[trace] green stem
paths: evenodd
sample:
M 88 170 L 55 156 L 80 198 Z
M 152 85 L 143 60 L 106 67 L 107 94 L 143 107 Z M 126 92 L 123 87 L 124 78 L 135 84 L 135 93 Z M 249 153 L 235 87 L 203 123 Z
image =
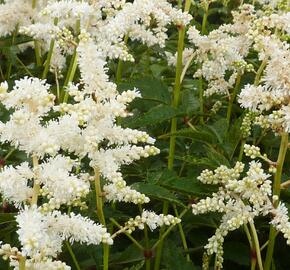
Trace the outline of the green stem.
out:
M 45 79 L 46 78 L 48 73 L 51 60 L 54 48 L 55 40 L 52 38 L 50 42 L 50 46 L 47 57 L 44 70 L 42 75 L 42 79 Z M 58 20 L 56 17 L 54 20 L 54 25 L 57 25 Z
M 288 133 L 282 133 L 281 138 L 279 153 L 277 163 L 276 169 L 276 173 L 274 178 L 273 189 L 273 195 L 280 197 L 281 185 L 281 180 L 284 162 L 288 147 Z M 271 225 L 269 235 L 269 239 L 266 256 L 264 268 L 266 269 L 264 270 L 270 270 L 274 249 L 276 235 L 276 231 L 274 227 Z M 279 199 L 274 201 L 274 207 L 277 207 L 279 203 Z
M 208 2 L 207 4 L 206 2 L 203 16 L 202 24 L 202 28 L 201 33 L 202 35 L 206 34 L 207 31 L 206 28 L 208 16 L 209 6 Z
M 149 251 L 150 249 L 149 244 L 148 229 L 146 224 L 144 224 L 144 230 L 145 244 L 146 250 Z M 151 257 L 146 257 L 145 260 L 146 270 L 150 270 L 151 268 Z
M 240 85 L 241 79 L 241 75 L 242 74 L 238 73 L 235 86 L 232 95 L 230 95 L 229 105 L 227 111 L 227 120 L 228 126 L 229 126 L 231 118 L 233 104 L 235 99 Z
M 101 188 L 101 184 L 100 173 L 99 169 L 95 168 L 94 173 L 95 171 L 95 181 L 96 197 L 97 213 L 100 223 L 104 226 L 106 226 L 105 215 L 104 217 L 103 206 L 103 196 Z M 103 244 L 103 270 L 108 270 L 109 268 L 109 245 L 107 244 Z
M 42 64 L 40 49 L 39 42 L 36 40 L 34 40 L 35 55 L 36 61 L 37 66 L 40 67 Z M 32 0 L 32 8 L 35 9 L 36 7 L 36 0 Z
M 256 86 L 258 86 L 263 72 L 265 67 L 266 67 L 268 59 L 269 58 L 265 58 L 262 62 L 257 72 L 255 77 L 254 84 Z
M 248 223 L 250 224 L 251 232 L 252 232 L 253 240 L 255 248 L 257 259 L 258 265 L 260 270 L 263 270 L 262 258 L 261 257 L 260 246 L 257 233 L 255 226 L 253 222 Z
M 145 245 L 146 251 L 150 251 L 150 246 L 148 234 L 148 228 L 146 224 L 144 224 L 144 233 Z M 145 264 L 146 270 L 150 270 L 151 268 L 151 257 L 145 257 Z M 142 207 L 139 203 L 138 208 L 139 206 L 140 215 L 142 215 L 143 209 L 142 211 Z
M 217 265 L 218 259 L 216 254 L 215 256 L 214 269 L 215 270 L 219 270 L 219 267 Z
M 172 106 L 173 108 L 177 108 L 179 104 L 180 98 L 181 85 L 182 65 L 182 61 L 184 46 L 185 31 L 185 27 L 180 25 L 179 32 L 178 46 L 177 53 L 177 61 L 176 68 L 175 83 L 173 95 L 173 99 Z M 171 169 L 173 168 L 174 157 L 175 151 L 176 137 L 171 135 L 170 140 L 170 146 L 168 164 L 168 168 Z M 177 119 L 178 118 L 174 117 L 171 122 L 171 133 L 175 133 L 177 129 Z M 187 0 L 186 0 L 185 7 L 184 11 L 189 11 L 191 3 L 191 1 Z
M 13 154 L 16 149 L 15 148 L 11 149 L 5 156 L 4 159 L 5 161 Z
M 247 225 L 245 223 L 244 228 L 244 230 L 246 234 L 247 238 L 249 242 L 250 247 L 252 250 L 253 247 L 252 238 L 249 230 Z
M 188 247 L 186 239 L 183 228 L 181 223 L 178 224 L 178 225 L 180 236 L 182 241 L 183 247 L 185 251 L 188 250 Z M 174 210 L 176 216 L 179 216 L 178 211 L 175 205 L 173 206 Z M 189 262 L 191 261 L 189 253 L 187 253 L 186 256 L 187 261 Z
M 95 174 L 95 181 L 96 197 L 97 213 L 99 220 L 100 223 L 105 226 L 106 224 L 104 215 L 103 210 L 103 204 L 102 193 L 100 179 L 100 173 L 99 169 L 96 169 L 94 170 Z
M 64 90 L 68 85 L 69 83 L 73 81 L 76 72 L 77 66 L 77 49 L 75 48 L 70 64 L 68 72 L 64 83 L 63 88 Z M 64 94 L 63 102 L 66 103 L 68 99 L 68 94 L 67 90 Z
M 164 236 L 163 238 L 165 228 L 163 226 L 160 230 L 159 239 L 156 244 L 152 247 L 152 249 L 153 251 L 156 245 L 157 248 L 155 258 L 154 266 L 154 270 L 159 270 L 160 268 L 161 259 L 163 247 L 164 241 L 163 243 Z M 165 216 L 168 213 L 169 205 L 167 201 L 163 203 L 163 208 L 162 212 Z
M 42 60 L 41 58 L 40 47 L 39 42 L 36 40 L 34 40 L 35 56 L 36 60 L 36 64 L 39 68 L 42 64 Z
M 31 201 L 31 205 L 37 205 L 38 197 L 40 189 L 40 185 L 37 181 L 37 179 L 34 179 L 33 192 L 32 198 Z M 33 159 L 33 168 L 36 169 L 37 169 L 38 165 L 38 160 L 37 156 L 34 155 L 32 159 Z
M 73 251 L 71 246 L 67 240 L 66 242 L 65 240 L 66 246 L 70 254 L 70 256 L 71 256 L 77 270 L 81 270 L 80 266 L 79 265 L 75 255 Z
M 69 83 L 73 81 L 77 68 L 77 58 L 78 60 L 77 51 L 77 47 L 76 47 L 72 56 L 67 74 L 63 87 L 63 90 L 67 87 Z M 76 23 L 76 33 L 79 34 L 80 32 L 80 20 L 78 19 Z M 64 94 L 63 102 L 66 103 L 68 99 L 68 94 L 67 90 Z
M 32 0 L 32 8 L 35 9 L 36 5 L 36 0 Z
M 170 232 L 174 227 L 176 225 L 173 225 L 169 226 L 167 230 L 160 236 L 162 237 L 159 237 L 158 241 L 152 246 L 152 250 L 153 250 L 158 247 L 159 247 L 160 243 L 162 243 L 165 238 Z M 185 208 L 187 209 L 184 209 L 182 213 L 178 216 L 178 218 L 182 218 L 187 212 L 189 209 L 190 208 Z M 159 269 L 158 267 L 157 269 Z M 155 267 L 154 268 L 155 270 Z
M 15 43 L 15 40 L 18 33 L 18 25 L 17 25 L 14 32 L 13 33 L 11 44 L 12 47 Z M 12 68 L 12 64 L 10 60 L 9 63 L 6 74 L 6 79 L 8 80 L 10 77 Z
M 242 161 L 243 156 L 244 152 L 244 146 L 246 142 L 246 139 L 242 139 L 241 142 L 240 150 L 239 154 L 238 161 Z
M 203 124 L 204 124 L 204 96 L 203 98 L 204 94 L 203 83 L 203 79 L 201 75 L 199 78 L 199 95 L 200 111 L 200 123 Z
M 244 226 L 244 230 L 248 239 L 250 247 L 251 253 L 251 270 L 255 270 L 256 269 L 256 265 L 257 259 L 256 261 L 256 256 L 257 255 L 253 256 L 254 255 L 253 252 L 255 252 L 255 255 L 256 253 L 254 246 L 252 237 L 247 225 L 246 223 Z
M 199 94 L 200 112 L 200 123 L 203 124 L 204 124 L 204 98 L 203 79 L 201 75 L 199 78 Z M 208 14 L 209 5 L 207 3 L 204 10 L 204 11 L 202 23 L 202 28 L 201 33 L 203 36 L 206 32 L 206 29 Z M 202 65 L 199 65 L 199 69 L 201 66 Z
M 119 59 L 117 68 L 116 77 L 116 82 L 118 85 L 121 81 L 122 77 L 123 61 Z M 128 40 L 128 36 L 127 34 L 124 38 L 124 40 L 125 46 L 127 44 Z
M 251 270 L 255 270 L 256 268 L 256 259 L 253 259 L 252 257 L 251 262 Z
M 0 70 L 1 80 L 4 81 L 5 79 L 5 78 L 2 67 L 1 66 L 0 64 Z
M 54 47 L 55 41 L 53 38 L 50 43 L 50 47 L 49 50 L 45 64 L 45 67 L 42 75 L 42 79 L 45 79 L 47 76 L 51 60 Z
M 57 69 L 53 70 L 55 71 L 55 75 L 56 89 L 56 95 L 57 93 L 56 98 L 57 103 L 60 103 L 60 89 L 58 77 L 58 73 Z
M 33 77 L 33 75 L 28 69 L 18 56 L 16 56 L 16 60 L 23 68 L 26 72 L 26 73 L 32 77 Z
M 178 29 L 179 33 L 178 41 L 177 56 L 176 72 L 175 77 L 175 82 L 173 96 L 172 107 L 177 108 L 179 104 L 180 98 L 181 85 L 182 65 L 184 45 L 185 33 L 185 26 L 180 25 Z M 161 259 L 163 247 L 163 240 L 161 240 L 162 235 L 164 231 L 163 227 L 160 231 L 158 249 L 157 247 L 154 268 L 154 270 L 159 270 L 160 268 Z M 168 165 L 168 169 L 171 170 L 173 169 L 174 157 L 175 153 L 176 137 L 171 135 L 170 140 L 169 150 Z M 171 121 L 171 134 L 175 133 L 177 129 L 177 119 L 175 116 Z M 185 6 L 184 11 L 187 12 L 190 10 L 191 0 L 185 0 Z M 163 207 L 163 213 L 165 216 L 168 212 L 168 202 L 164 202 Z
M 132 242 L 133 243 L 136 245 L 137 249 L 138 247 L 142 252 L 144 251 L 144 247 L 133 237 L 132 238 L 131 234 L 125 232 L 121 232 L 124 233 Z M 110 218 L 110 221 L 114 224 L 121 230 L 122 230 L 122 226 L 113 218 Z M 120 234 L 121 233 L 117 233 L 117 235 L 115 232 L 115 236 L 116 236 Z M 113 239 L 115 238 L 113 237 L 112 237 Z
M 26 258 L 24 257 L 20 257 L 19 262 L 19 270 L 25 270 L 26 268 Z

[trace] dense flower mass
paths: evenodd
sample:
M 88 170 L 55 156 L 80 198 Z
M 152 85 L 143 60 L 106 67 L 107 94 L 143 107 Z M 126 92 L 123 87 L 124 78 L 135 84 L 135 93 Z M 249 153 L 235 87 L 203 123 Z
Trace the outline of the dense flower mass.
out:
M 18 269 L 23 259 L 26 269 L 71 269 L 60 261 L 52 260 L 61 252 L 63 240 L 97 245 L 101 243 L 112 244 L 112 239 L 106 228 L 79 214 L 63 213 L 63 206 L 86 208 L 85 198 L 91 191 L 91 180 L 100 181 L 100 177 L 104 178 L 103 195 L 109 201 L 131 202 L 138 204 L 149 203 L 149 198 L 127 185 L 120 170 L 121 166 L 143 158 L 158 154 L 159 150 L 153 146 L 155 140 L 145 132 L 123 127 L 117 124 L 117 117 L 129 117 L 128 104 L 141 95 L 137 89 L 130 90 L 119 93 L 116 84 L 109 80 L 107 64 L 107 60 L 115 58 L 128 61 L 135 61 L 129 52 L 124 39 L 138 40 L 149 46 L 157 45 L 164 47 L 167 37 L 167 24 L 187 25 L 192 16 L 173 7 L 166 1 L 135 1 L 131 3 L 124 1 L 81 1 L 63 0 L 59 1 L 23 1 L 21 10 L 17 1 L 5 1 L 1 6 L 1 24 L 0 35 L 4 36 L 16 31 L 34 38 L 35 42 L 30 45 L 40 50 L 42 57 L 47 51 L 49 56 L 46 60 L 44 78 L 49 70 L 61 77 L 66 65 L 66 57 L 71 55 L 73 71 L 78 67 L 80 74 L 80 82 L 72 82 L 73 78 L 64 83 L 62 94 L 59 88 L 55 96 L 52 86 L 45 80 L 30 76 L 15 81 L 10 92 L 7 82 L 2 82 L 0 86 L 0 99 L 5 108 L 12 111 L 7 122 L 1 122 L 0 139 L 2 143 L 9 143 L 14 147 L 25 152 L 32 161 L 32 166 L 27 162 L 14 166 L 5 166 L 0 174 L 0 189 L 4 199 L 14 204 L 20 211 L 16 217 L 19 239 L 22 247 L 19 251 L 4 244 L 2 248 L 2 255 L 10 257 L 12 267 Z M 156 219 L 157 215 L 153 213 L 146 218 L 148 226 L 152 229 L 163 225 L 175 224 L 180 220 L 171 220 L 171 216 L 161 222 Z M 94 177 L 80 169 L 83 159 L 88 159 Z M 100 215 L 99 222 L 105 224 Z
M 289 220 L 285 206 L 282 203 L 277 209 L 272 205 L 276 198 L 272 194 L 270 175 L 265 172 L 260 162 L 252 161 L 249 166 L 246 176 L 241 178 L 241 174 L 244 169 L 244 164 L 238 161 L 233 169 L 222 165 L 213 171 L 204 170 L 198 178 L 202 183 L 219 185 L 219 191 L 213 194 L 212 197 L 207 197 L 192 205 L 192 210 L 194 215 L 212 212 L 218 212 L 223 214 L 220 224 L 214 235 L 208 241 L 206 247 L 208 255 L 216 254 L 217 262 L 218 267 L 222 267 L 223 259 L 223 247 L 224 239 L 230 232 L 248 224 L 253 225 L 255 216 L 275 215 L 271 222 L 278 230 L 282 232 L 287 240 L 289 239 Z

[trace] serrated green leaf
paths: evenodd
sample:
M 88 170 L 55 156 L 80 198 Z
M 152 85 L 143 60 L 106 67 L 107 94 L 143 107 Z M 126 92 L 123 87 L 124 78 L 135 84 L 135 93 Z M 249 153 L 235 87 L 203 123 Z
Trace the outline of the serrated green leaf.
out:
M 184 206 L 180 200 L 178 200 L 174 194 L 165 188 L 154 184 L 144 183 L 136 183 L 132 185 L 132 189 L 133 188 L 142 193 L 152 198 L 158 199 L 162 201 L 168 201 L 177 204 L 181 206 Z
M 158 180 L 158 183 L 163 186 L 169 189 L 183 193 L 190 194 L 198 196 L 202 196 L 211 194 L 217 190 L 214 186 L 206 185 L 205 185 L 201 183 L 195 178 L 190 178 L 180 177 L 176 175 L 177 174 L 169 170 L 165 170 L 162 174 Z
M 139 263 L 129 268 L 127 267 L 122 270 L 138 270 L 142 269 L 142 268 L 144 265 L 144 260 Z
M 126 247 L 123 251 L 116 253 L 115 253 L 110 256 L 110 264 L 114 265 L 115 264 L 125 264 L 129 263 L 142 261 L 144 259 L 144 255 L 143 254 L 134 244 L 130 244 L 130 245 Z
M 129 127 L 133 128 L 144 127 L 142 126 L 153 125 L 158 124 L 167 120 L 169 120 L 174 117 L 175 117 L 181 113 L 176 109 L 172 108 L 171 106 L 165 105 L 158 105 L 150 110 L 146 113 L 142 115 L 137 118 L 133 118 L 131 122 L 130 119 L 127 124 Z
M 181 248 L 177 246 L 177 243 L 171 240 L 167 240 L 164 246 L 163 259 L 162 261 L 164 265 L 165 265 L 167 270 L 175 270 L 179 269 L 186 270 L 190 270 L 194 269 L 194 266 L 192 262 L 188 262 L 185 257 L 183 253 Z
M 128 82 L 122 83 L 119 85 L 119 89 L 124 90 L 132 89 L 133 88 L 137 88 L 140 92 L 142 96 L 142 99 L 156 101 L 160 103 L 170 104 L 171 100 L 171 97 L 169 93 L 166 85 L 160 80 L 155 78 L 149 77 L 145 77 L 145 78 L 133 80 Z
M 234 262 L 240 265 L 249 266 L 250 259 L 249 256 L 250 251 L 248 246 L 242 243 L 238 242 L 226 242 L 224 245 L 224 249 L 225 255 L 224 253 L 224 258 Z
M 8 60 L 10 62 L 15 65 L 17 62 L 17 55 L 20 51 L 18 47 L 16 46 L 9 46 L 11 47 L 7 47 L 1 48 L 2 53 L 3 53 Z
M 168 133 L 161 136 L 162 137 L 164 138 L 172 136 L 181 137 L 190 138 L 194 140 L 206 143 L 215 143 L 216 141 L 216 137 L 208 130 L 204 128 L 198 127 L 196 127 L 195 130 L 191 128 L 189 128 L 181 129 L 176 132 L 172 133 Z

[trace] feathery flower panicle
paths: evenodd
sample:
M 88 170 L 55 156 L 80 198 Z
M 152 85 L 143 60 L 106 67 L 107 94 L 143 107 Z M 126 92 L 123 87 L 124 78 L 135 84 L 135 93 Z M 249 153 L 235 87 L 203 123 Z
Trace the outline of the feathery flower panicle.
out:
M 242 107 L 258 114 L 256 122 L 258 124 L 265 128 L 270 128 L 279 133 L 282 130 L 289 131 L 289 112 L 288 108 L 289 104 L 289 100 L 290 74 L 288 68 L 290 61 L 290 54 L 289 45 L 284 42 L 279 41 L 276 37 L 270 36 L 272 37 L 262 37 L 257 41 L 259 46 L 258 49 L 261 57 L 266 64 L 263 76 L 259 85 L 247 85 L 242 89 L 238 100 Z
M 12 202 L 17 206 L 20 206 L 23 202 L 27 202 L 31 198 L 32 194 L 32 188 L 28 186 L 28 181 L 34 177 L 34 175 L 29 166 L 27 162 L 15 167 L 11 166 L 5 166 L 0 173 L 0 189 L 1 193 L 5 200 Z
M 132 40 L 137 40 L 149 46 L 159 45 L 164 48 L 167 37 L 167 29 L 170 24 L 183 25 L 187 25 L 192 18 L 190 14 L 184 13 L 164 0 L 145 0 L 136 0 L 132 3 L 124 1 L 90 1 L 63 0 L 59 1 L 49 1 L 47 5 L 40 10 L 35 17 L 33 24 L 24 25 L 20 27 L 20 32 L 38 39 L 41 43 L 44 52 L 49 51 L 51 40 L 55 40 L 54 45 L 56 49 L 52 56 L 51 69 L 61 71 L 65 66 L 64 57 L 68 54 L 72 54 L 74 49 L 72 45 L 78 43 L 79 30 L 87 31 L 92 38 L 96 46 L 103 56 L 112 59 L 120 59 L 126 61 L 134 61 L 133 57 L 129 52 L 124 40 L 126 36 Z M 72 29 L 70 38 L 66 37 L 67 29 Z
M 248 55 L 252 42 L 249 38 L 245 35 L 251 26 L 251 23 L 255 17 L 253 10 L 249 9 L 249 5 L 241 5 L 239 12 L 233 12 L 234 20 L 233 24 L 222 25 L 217 29 L 212 31 L 207 35 L 203 35 L 197 30 L 195 26 L 191 26 L 187 32 L 189 40 L 194 46 L 194 60 L 200 67 L 193 76 L 196 77 L 203 77 L 208 83 L 208 87 L 203 94 L 206 96 L 210 96 L 216 93 L 221 94 L 228 94 L 230 89 L 234 86 L 238 75 L 242 74 L 249 68 L 245 58 Z M 228 72 L 231 75 L 228 77 Z
M 30 25 L 32 22 L 31 18 L 33 17 L 34 13 L 34 12 L 32 8 L 31 1 L 27 0 L 5 0 L 3 4 L 0 4 L 0 36 L 5 36 L 11 34 L 17 27 Z
M 8 82 L 0 83 L 0 100 L 7 110 L 11 111 L 8 121 L 0 123 L 0 141 L 26 153 L 32 164 L 25 162 L 17 166 L 5 166 L 0 173 L 0 191 L 4 199 L 21 209 L 16 216 L 17 232 L 21 248 L 2 245 L 0 253 L 4 258 L 9 258 L 11 266 L 17 270 L 20 266 L 19 261 L 24 258 L 26 270 L 67 270 L 71 268 L 56 259 L 62 249 L 63 241 L 76 242 L 90 245 L 113 244 L 113 240 L 105 227 L 80 214 L 64 213 L 65 207 L 78 207 L 81 211 L 86 207 L 85 198 L 91 191 L 91 179 L 102 177 L 103 200 L 133 203 L 138 205 L 150 202 L 148 197 L 128 186 L 121 172 L 121 167 L 140 159 L 156 155 L 161 151 L 154 146 L 155 140 L 145 132 L 121 127 L 116 118 L 129 116 L 128 105 L 136 98 L 142 97 L 137 88 L 119 93 L 116 84 L 109 80 L 107 61 L 111 59 L 130 61 L 134 60 L 125 43 L 125 39 L 137 40 L 149 46 L 159 45 L 164 48 L 168 27 L 172 24 L 184 27 L 191 19 L 191 15 L 184 13 L 164 0 L 126 2 L 122 0 L 106 1 L 80 1 L 72 0 L 50 1 L 37 1 L 37 7 L 32 7 L 31 1 L 23 1 L 23 9 L 18 9 L 13 15 L 16 1 L 12 0 L 0 5 L 0 15 L 8 22 L 0 26 L 0 36 L 9 34 L 17 27 L 21 33 L 33 37 L 42 54 L 47 53 L 47 62 L 43 65 L 50 65 L 50 71 L 54 72 L 57 81 L 66 66 L 67 55 L 73 58 L 80 72 L 80 81 L 73 80 L 64 85 L 64 99 L 57 91 L 57 96 L 53 95 L 54 90 L 46 81 L 33 77 L 25 77 L 15 81 L 12 90 L 8 92 Z M 140 228 L 146 224 L 152 230 L 165 225 L 176 225 L 181 220 L 170 215 L 158 215 L 150 211 L 144 211 L 141 217 L 135 217 Z M 82 163 L 87 161 L 90 168 L 82 172 Z M 90 175 L 91 171 L 95 172 L 94 176 Z M 99 216 L 99 222 L 103 222 Z
M 62 245 L 62 241 L 67 240 L 71 242 L 76 241 L 82 243 L 99 245 L 101 242 L 109 244 L 112 244 L 113 242 L 106 230 L 102 225 L 98 225 L 87 218 L 71 213 L 70 215 L 62 214 L 61 212 L 55 211 L 44 214 L 38 209 L 33 207 L 31 208 L 26 208 L 17 215 L 16 220 L 18 224 L 18 231 L 19 239 L 23 247 L 22 251 L 23 255 L 28 256 L 32 258 L 41 256 L 44 257 L 56 257 L 59 252 L 61 252 Z
M 125 231 L 130 234 L 137 228 L 141 230 L 143 230 L 145 225 L 147 225 L 151 231 L 152 231 L 159 227 L 166 226 L 175 225 L 181 222 L 181 220 L 171 215 L 164 215 L 162 214 L 158 215 L 155 213 L 151 211 L 145 210 L 144 209 L 140 217 L 139 215 L 134 218 L 130 218 L 125 224 L 125 226 L 121 228 L 121 231 Z
M 214 236 L 209 239 L 208 243 L 205 247 L 208 255 L 216 254 L 218 267 L 222 267 L 223 261 L 223 246 L 224 240 L 228 233 L 239 228 L 244 224 L 253 223 L 255 217 L 269 215 L 274 215 L 273 219 L 270 223 L 274 225 L 277 229 L 283 233 L 285 238 L 289 240 L 289 223 L 287 214 L 283 205 L 277 208 L 273 207 L 272 187 L 271 185 L 270 174 L 265 173 L 260 162 L 253 161 L 249 164 L 249 168 L 244 177 L 240 177 L 245 167 L 243 163 L 237 162 L 233 170 L 222 165 L 213 171 L 204 170 L 198 178 L 202 183 L 209 184 L 218 184 L 219 188 L 218 192 L 212 194 L 212 197 L 207 197 L 192 205 L 192 210 L 194 215 L 202 214 L 210 212 L 217 212 L 222 213 L 222 217 L 220 225 L 217 229 Z M 251 151 L 248 148 L 247 152 Z

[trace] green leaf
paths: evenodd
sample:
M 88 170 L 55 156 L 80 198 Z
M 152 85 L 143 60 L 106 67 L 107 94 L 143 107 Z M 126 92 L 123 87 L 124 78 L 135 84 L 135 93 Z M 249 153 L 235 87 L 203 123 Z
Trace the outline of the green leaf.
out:
M 209 146 L 205 146 L 206 154 L 209 160 L 210 160 L 213 167 L 217 167 L 221 165 L 224 165 L 228 167 L 232 167 L 231 166 L 228 159 L 221 153 L 215 149 L 215 148 L 210 145 Z
M 144 260 L 139 263 L 129 268 L 127 267 L 122 270 L 139 270 L 143 268 L 144 264 Z
M 165 244 L 164 245 L 163 259 L 162 261 L 165 266 L 166 266 L 166 270 L 175 270 L 179 269 L 186 270 L 190 270 L 194 269 L 194 266 L 192 262 L 188 262 L 185 257 L 183 253 L 181 248 L 177 246 L 177 243 L 171 240 L 166 240 Z
M 161 136 L 164 137 L 168 137 L 172 136 L 181 137 L 190 138 L 194 140 L 206 143 L 215 143 L 216 141 L 216 137 L 210 131 L 200 127 L 196 127 L 195 130 L 191 128 L 187 128 L 178 130 L 179 131 L 172 133 L 168 133 Z
M 13 213 L 0 213 L 0 224 L 8 223 L 10 222 L 14 222 L 15 220 L 15 215 L 17 214 Z
M 226 242 L 224 245 L 224 258 L 228 260 L 232 261 L 240 265 L 249 266 L 249 260 L 250 262 L 249 255 L 249 250 L 248 246 L 242 243 L 238 242 Z
M 8 60 L 10 62 L 15 65 L 16 65 L 17 61 L 17 55 L 20 51 L 18 47 L 16 46 L 9 46 L 11 47 L 7 47 L 1 48 L 2 53 L 3 53 Z
M 110 264 L 112 269 L 116 269 L 114 267 L 114 265 L 131 263 L 134 262 L 139 262 L 143 260 L 144 260 L 144 256 L 142 252 L 138 249 L 136 247 L 134 244 L 130 244 L 126 249 L 122 251 L 117 253 L 113 253 L 110 257 Z
M 199 98 L 196 96 L 194 91 L 191 90 L 193 89 L 187 89 L 182 92 L 182 105 L 184 109 L 187 113 L 189 115 L 199 110 L 200 106 L 199 102 Z
M 178 200 L 175 195 L 165 188 L 154 184 L 144 183 L 136 183 L 132 185 L 132 189 L 133 188 L 142 193 L 152 198 L 154 198 L 163 201 L 168 201 L 179 205 L 184 206 L 181 201 Z
M 169 170 L 165 170 L 161 176 L 160 177 L 158 181 L 161 185 L 169 189 L 183 193 L 199 196 L 209 195 L 216 191 L 217 191 L 216 187 L 211 185 L 205 185 L 201 183 L 195 178 L 190 178 L 180 177 L 178 176 L 173 172 Z
M 213 133 L 216 137 L 218 139 L 219 143 L 223 143 L 227 132 L 228 126 L 226 119 L 220 119 L 217 121 L 212 125 L 208 125 L 208 127 Z
M 145 78 L 133 80 L 125 83 L 121 83 L 119 86 L 120 91 L 121 90 L 126 90 L 136 88 L 141 92 L 142 98 L 142 99 L 156 101 L 160 103 L 170 104 L 171 100 L 171 97 L 169 93 L 166 85 L 160 80 L 155 78 L 149 77 L 145 77 Z
M 136 118 L 128 119 L 128 121 L 127 125 L 132 128 L 136 128 L 144 126 L 158 124 L 167 120 L 169 120 L 174 117 L 180 114 L 180 112 L 170 106 L 166 105 L 158 105 L 150 110 L 146 113 Z

